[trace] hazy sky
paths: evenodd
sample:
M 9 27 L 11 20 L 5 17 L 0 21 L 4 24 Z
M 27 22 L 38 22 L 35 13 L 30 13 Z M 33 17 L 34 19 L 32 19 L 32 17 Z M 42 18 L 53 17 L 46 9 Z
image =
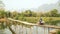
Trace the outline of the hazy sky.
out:
M 5 8 L 9 10 L 17 10 L 21 9 L 19 10 L 24 9 L 29 9 L 36 8 L 44 4 L 52 4 L 53 2 L 53 4 L 57 2 L 59 0 L 3 0 L 3 4 L 4 3 L 6 7 Z

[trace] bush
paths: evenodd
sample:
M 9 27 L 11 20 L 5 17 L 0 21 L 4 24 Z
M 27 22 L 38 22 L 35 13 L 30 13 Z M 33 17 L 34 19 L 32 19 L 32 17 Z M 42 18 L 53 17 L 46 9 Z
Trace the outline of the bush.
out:
M 60 34 L 60 30 L 56 32 L 58 33 L 56 34 Z

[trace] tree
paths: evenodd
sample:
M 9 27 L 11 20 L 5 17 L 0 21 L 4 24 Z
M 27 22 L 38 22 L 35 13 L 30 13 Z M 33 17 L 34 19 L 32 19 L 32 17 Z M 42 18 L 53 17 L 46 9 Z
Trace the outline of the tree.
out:
M 0 10 L 0 18 L 2 18 L 6 17 L 6 13 L 5 10 Z
M 13 18 L 17 17 L 19 13 L 16 11 L 15 11 L 11 13 L 12 18 Z
M 10 11 L 7 11 L 6 13 L 6 17 L 11 17 L 11 15 L 12 15 Z
M 32 16 L 32 11 L 31 10 L 27 10 L 23 13 L 25 14 L 23 15 L 28 17 Z
M 37 13 L 33 12 L 32 13 L 32 17 L 36 17 L 37 15 Z
M 0 0 L 0 9 L 3 10 L 5 6 L 5 4 Z
M 7 16 L 7 13 L 5 12 L 5 10 L 4 10 L 4 3 L 2 3 L 2 1 L 0 1 L 0 18 L 3 18 Z M 0 23 L 0 28 L 3 28 L 4 29 L 5 27 L 4 23 L 8 26 L 9 29 L 10 29 L 10 31 L 12 32 L 12 34 L 17 34 L 12 30 L 12 28 L 9 26 L 10 24 L 7 25 L 8 24 L 2 21 L 1 21 L 1 23 Z M 8 12 L 8 15 L 10 15 L 10 12 Z M 3 22 L 3 23 L 2 23 Z M 2 23 L 2 24 L 1 23 Z M 2 26 L 2 27 L 1 27 Z
M 57 17 L 58 11 L 57 9 L 53 9 L 50 13 L 51 16 L 53 17 Z

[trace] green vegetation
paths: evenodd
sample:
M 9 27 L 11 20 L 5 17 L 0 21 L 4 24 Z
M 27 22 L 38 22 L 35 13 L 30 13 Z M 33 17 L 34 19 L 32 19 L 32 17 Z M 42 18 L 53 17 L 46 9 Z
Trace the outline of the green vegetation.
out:
M 37 23 L 39 21 L 40 17 L 42 17 L 46 24 L 55 25 L 57 25 L 57 23 L 60 23 L 60 14 L 57 9 L 54 9 L 48 12 L 44 13 L 38 12 L 40 13 L 29 10 L 27 10 L 23 12 L 19 13 L 17 11 L 9 12 L 11 11 L 0 10 L 0 18 L 12 18 L 17 20 L 26 21 L 32 23 Z
M 46 24 L 53 25 L 57 25 L 57 23 L 60 23 L 60 17 L 42 17 Z M 37 23 L 39 21 L 40 17 L 19 17 L 19 19 L 17 20 L 26 21 L 32 23 Z
M 17 11 L 12 11 L 14 12 L 9 11 L 5 11 L 5 9 L 0 9 L 0 19 L 5 18 L 12 18 L 17 20 L 26 21 L 32 23 L 37 23 L 39 21 L 40 17 L 42 17 L 46 24 L 53 25 L 57 25 L 57 23 L 60 23 L 60 14 L 58 10 L 56 9 L 54 9 L 50 11 L 44 13 L 40 12 L 35 11 L 37 12 L 30 10 L 21 11 L 20 13 Z M 1 25 L 0 28 L 2 28 L 2 29 L 5 28 L 4 22 L 3 24 L 2 22 L 2 25 L 0 24 Z M 11 24 L 8 25 L 9 27 Z M 16 24 L 15 22 L 14 24 Z M 17 24 L 19 24 L 18 22 Z M 3 27 L 1 26 L 3 25 Z M 6 26 L 7 28 L 7 24 Z
M 19 13 L 17 11 L 9 12 L 11 11 L 0 10 L 0 18 L 9 17 L 16 19 L 18 19 L 20 17 L 60 17 L 60 14 L 57 9 L 54 9 L 50 11 L 45 13 L 40 12 L 36 12 L 29 10 L 27 10 L 23 12 Z
M 60 30 L 59 31 L 58 29 L 57 34 L 60 34 Z
M 56 24 L 60 23 L 60 14 L 58 10 L 56 9 L 54 9 L 50 11 L 44 13 L 36 11 L 36 12 L 30 10 L 26 10 L 22 12 L 22 10 L 20 13 L 16 11 L 10 12 L 12 11 L 5 11 L 5 10 L 0 8 L 0 19 L 5 18 L 12 18 L 17 20 L 26 21 L 30 23 L 37 23 L 39 20 L 41 16 L 45 22 L 45 24 L 52 25 L 58 25 Z M 16 24 L 21 25 L 28 27 L 32 27 L 30 26 L 28 26 L 24 24 L 20 23 L 14 23 L 10 24 L 12 23 L 8 23 L 2 22 L 0 20 L 0 29 L 4 29 L 7 28 L 8 25 L 8 27 L 12 33 L 12 34 L 16 34 L 15 33 L 10 27 L 12 25 L 18 25 Z M 60 34 L 60 31 L 58 31 L 57 34 Z

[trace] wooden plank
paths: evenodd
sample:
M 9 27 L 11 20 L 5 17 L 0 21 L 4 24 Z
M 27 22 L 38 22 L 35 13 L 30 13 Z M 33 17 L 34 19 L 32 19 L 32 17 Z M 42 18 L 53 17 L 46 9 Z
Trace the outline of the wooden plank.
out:
M 24 24 L 31 25 L 39 25 L 37 24 L 29 23 L 24 21 L 16 20 L 9 18 L 7 19 L 9 20 L 19 22 Z

